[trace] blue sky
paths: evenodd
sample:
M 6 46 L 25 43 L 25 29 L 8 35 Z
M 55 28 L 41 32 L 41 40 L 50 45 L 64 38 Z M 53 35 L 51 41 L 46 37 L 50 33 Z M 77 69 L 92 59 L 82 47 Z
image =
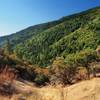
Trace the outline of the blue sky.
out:
M 9 34 L 14 33 L 20 30 L 30 26 L 33 25 L 50 21 L 61 18 L 61 17 L 72 14 L 91 8 L 98 6 L 100 6 L 100 0 L 0 0 L 0 36 L 3 36 Z

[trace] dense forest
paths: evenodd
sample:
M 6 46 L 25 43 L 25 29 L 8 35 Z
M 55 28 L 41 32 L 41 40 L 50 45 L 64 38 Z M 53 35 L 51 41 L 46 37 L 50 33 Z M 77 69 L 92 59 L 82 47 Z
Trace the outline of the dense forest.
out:
M 61 18 L 61 19 L 54 21 L 37 25 L 29 27 L 29 28 L 8 36 L 0 37 L 0 43 L 1 51 L 0 51 L 3 56 L 2 60 L 0 64 L 3 66 L 4 64 L 10 66 L 11 66 L 19 71 L 19 75 L 23 77 L 22 73 L 23 71 L 27 73 L 27 76 L 21 78 L 26 78 L 32 80 L 39 84 L 46 82 L 50 82 L 53 84 L 61 82 L 65 84 L 69 83 L 73 83 L 73 80 L 78 79 L 85 79 L 89 78 L 91 73 L 95 74 L 93 66 L 91 68 L 91 65 L 96 64 L 100 62 L 100 11 L 100 7 L 95 7 L 97 8 L 90 9 L 86 11 L 76 14 Z M 85 72 L 87 76 L 81 73 L 79 77 L 80 70 Z

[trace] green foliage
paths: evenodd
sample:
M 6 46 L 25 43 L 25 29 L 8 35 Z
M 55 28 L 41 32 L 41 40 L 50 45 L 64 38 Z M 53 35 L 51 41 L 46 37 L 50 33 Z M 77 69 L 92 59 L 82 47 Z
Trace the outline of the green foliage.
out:
M 91 68 L 89 64 L 96 61 L 98 58 L 97 54 L 95 53 L 97 52 L 92 49 L 88 48 L 79 52 L 74 53 L 67 55 L 66 55 L 65 59 L 61 57 L 56 58 L 53 62 L 50 69 L 50 80 L 51 84 L 71 84 L 73 83 L 82 77 L 82 79 L 85 79 L 90 78 L 90 75 L 93 68 Z M 85 69 L 86 69 L 87 72 L 79 73 L 78 72 L 78 68 L 79 70 L 81 66 Z M 81 77 L 79 76 L 80 74 L 81 76 Z M 80 71 L 82 71 L 81 69 Z
M 47 75 L 46 77 L 45 75 L 41 73 L 37 75 L 35 79 L 36 86 L 37 85 L 45 85 L 46 81 L 47 83 L 48 81 Z
M 79 67 L 80 66 L 85 67 L 87 71 L 87 75 L 89 79 L 90 77 L 91 71 L 92 69 L 89 64 L 96 61 L 98 58 L 98 57 L 96 53 L 93 49 L 85 49 L 84 51 L 76 52 L 78 53 L 68 55 L 65 60 L 68 65 Z
M 51 64 L 50 73 L 50 82 L 52 85 L 59 84 L 65 84 L 63 85 L 68 84 L 72 84 L 73 82 L 73 80 L 75 80 L 76 73 L 77 67 L 73 65 L 67 65 L 69 64 L 65 62 L 64 59 L 59 57 L 60 58 L 57 58 L 54 60 L 52 66 Z
M 84 70 L 85 68 L 89 78 L 90 74 L 91 69 L 89 65 L 90 63 L 95 62 L 99 59 L 100 61 L 100 52 L 99 48 L 100 42 L 100 7 L 96 7 L 98 8 L 91 9 L 84 12 L 65 17 L 56 21 L 51 22 L 37 25 L 33 26 L 9 36 L 1 37 L 0 40 L 0 45 L 2 48 L 5 44 L 5 52 L 7 55 L 3 54 L 1 50 L 0 53 L 0 66 L 3 65 L 8 65 L 12 66 L 19 71 L 19 75 L 24 79 L 31 80 L 35 81 L 37 85 L 45 85 L 45 83 L 49 81 L 54 84 L 56 83 L 61 84 L 72 84 L 73 80 L 77 79 L 76 77 L 77 71 L 79 67 L 83 67 Z M 39 73 L 36 73 L 34 71 L 35 68 L 31 65 L 30 69 L 29 63 L 35 65 L 41 66 L 44 67 L 50 66 L 50 73 L 49 73 L 47 68 L 46 70 L 41 69 L 40 72 L 39 72 L 39 68 L 37 69 Z M 13 49 L 13 54 L 9 56 L 9 53 L 10 55 Z M 14 57 L 16 58 L 11 58 L 12 55 L 16 56 Z M 48 73 L 50 74 L 50 77 L 48 77 Z M 7 38 L 9 40 L 6 42 Z M 95 48 L 99 47 L 98 48 L 98 49 Z
M 83 66 L 87 65 L 87 64 L 92 62 L 96 60 L 97 58 L 96 52 L 92 49 L 86 48 L 88 49 L 82 50 L 84 51 L 77 52 L 74 54 L 75 53 L 67 55 L 67 57 L 65 59 L 66 63 L 70 65 L 75 65 L 76 63 L 76 66 L 80 65 L 78 66 Z
M 12 53 L 12 51 L 10 41 L 11 40 L 7 39 L 5 44 L 3 48 L 4 48 L 4 49 L 5 54 L 9 54 L 8 55 Z

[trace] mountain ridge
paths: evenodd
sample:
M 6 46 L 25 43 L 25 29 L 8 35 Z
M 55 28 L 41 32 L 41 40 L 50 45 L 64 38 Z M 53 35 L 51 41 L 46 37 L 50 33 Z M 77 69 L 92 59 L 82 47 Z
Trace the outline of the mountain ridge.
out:
M 97 7 L 91 8 L 87 10 L 82 11 L 77 13 L 66 16 L 63 17 L 59 19 L 53 21 L 45 22 L 41 24 L 38 24 L 31 26 L 28 27 L 15 33 L 11 33 L 10 35 L 0 36 L 0 38 L 3 38 L 8 37 L 12 35 L 16 35 L 18 33 L 31 28 L 33 27 L 37 27 L 36 26 L 45 24 L 55 22 L 55 23 L 59 20 L 63 20 L 74 15 L 76 15 L 76 16 L 84 12 L 85 13 L 90 10 L 96 9 L 100 8 L 98 5 Z

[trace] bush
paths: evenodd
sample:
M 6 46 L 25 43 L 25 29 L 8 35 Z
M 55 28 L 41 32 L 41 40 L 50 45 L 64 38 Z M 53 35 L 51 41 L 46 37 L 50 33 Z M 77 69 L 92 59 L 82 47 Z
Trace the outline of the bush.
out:
M 78 81 L 82 80 L 86 80 L 88 78 L 87 75 L 87 69 L 84 67 L 79 67 L 78 69 L 77 67 L 76 79 Z
M 41 86 L 39 85 L 45 85 L 46 83 L 47 81 L 48 83 L 48 79 L 44 74 L 40 73 L 42 74 L 38 74 L 35 79 L 36 86 L 37 85 Z
M 66 66 L 66 67 L 63 72 L 62 75 L 64 85 L 65 84 L 73 84 L 76 80 L 76 75 L 77 67 L 75 66 L 70 65 Z
M 50 78 L 50 81 L 51 85 L 59 84 L 63 84 L 63 83 L 61 75 L 65 66 L 64 59 L 61 57 L 57 57 L 53 62 L 50 68 L 50 76 L 49 74 Z
M 60 57 L 56 58 L 56 61 L 55 59 L 50 70 L 50 81 L 52 85 L 59 84 L 64 84 L 62 85 L 68 84 L 72 84 L 75 79 L 76 69 L 78 67 L 75 66 L 66 64 L 63 58 Z
M 11 95 L 15 92 L 15 88 L 13 86 L 13 80 L 17 79 L 16 78 L 16 75 L 15 70 L 12 69 L 7 66 L 4 68 L 0 69 L 0 94 L 5 95 Z
M 88 78 L 90 78 L 90 74 L 91 68 L 89 65 L 90 63 L 96 61 L 97 57 L 96 52 L 92 49 L 88 49 L 90 48 L 86 49 L 83 51 L 81 51 L 78 53 L 68 55 L 65 60 L 67 64 L 69 64 L 79 67 L 77 66 L 82 66 L 86 68 L 88 76 Z

